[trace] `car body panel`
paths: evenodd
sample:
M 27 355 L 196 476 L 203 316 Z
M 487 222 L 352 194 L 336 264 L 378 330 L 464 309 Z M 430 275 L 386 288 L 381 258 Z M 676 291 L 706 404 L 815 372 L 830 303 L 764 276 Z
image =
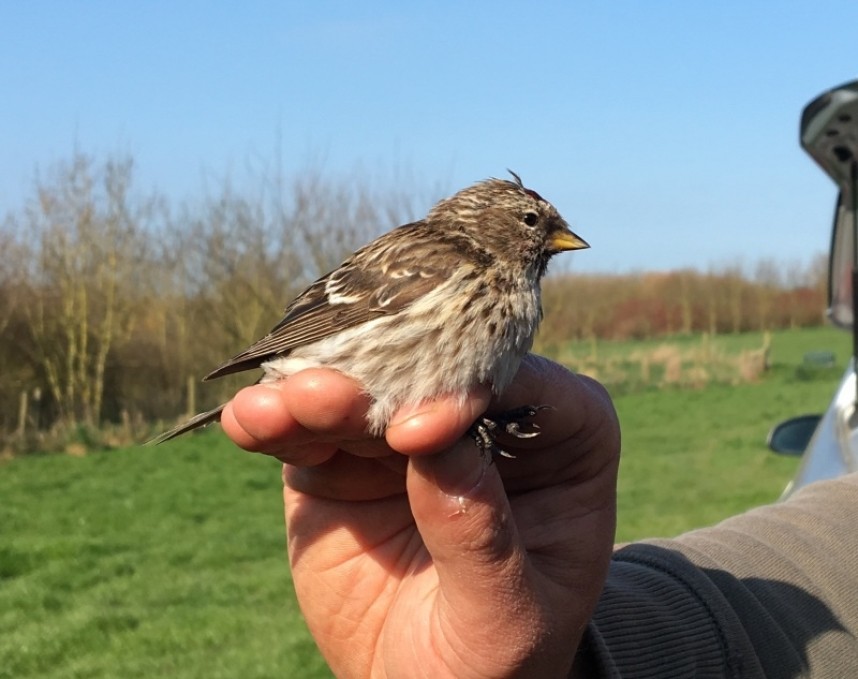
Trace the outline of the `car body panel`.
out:
M 856 375 L 851 362 L 828 408 L 822 417 L 802 457 L 802 461 L 798 471 L 783 493 L 782 499 L 786 498 L 799 488 L 815 481 L 832 478 L 858 470 L 858 430 L 855 426 Z

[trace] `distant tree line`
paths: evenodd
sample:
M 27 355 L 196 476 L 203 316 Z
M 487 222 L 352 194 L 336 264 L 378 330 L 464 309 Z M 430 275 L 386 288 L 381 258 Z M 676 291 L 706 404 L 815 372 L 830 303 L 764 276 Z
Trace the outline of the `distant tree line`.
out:
M 774 259 L 763 258 L 750 270 L 734 263 L 706 271 L 685 269 L 663 273 L 648 272 L 617 275 L 560 274 L 550 277 L 543 286 L 543 304 L 546 311 L 539 338 L 543 346 L 578 339 L 643 339 L 667 335 L 703 333 L 714 334 L 817 326 L 823 324 L 827 285 L 827 257 L 821 254 L 805 264 L 781 263 Z
M 415 218 L 416 191 L 374 190 L 362 177 L 327 181 L 316 171 L 289 178 L 261 176 L 252 193 L 238 191 L 225 180 L 216 193 L 179 205 L 134 187 L 134 159 L 116 156 L 103 161 L 78 152 L 37 178 L 29 202 L 0 221 L 0 452 L 62 446 L 64 441 L 106 431 L 120 432 L 125 440 L 154 432 L 155 423 L 171 423 L 189 411 L 208 408 L 228 397 L 247 377 L 223 380 L 197 388 L 198 378 L 269 330 L 288 301 L 308 284 L 338 264 L 349 252 L 387 229 Z M 538 342 L 543 346 L 580 338 L 606 337 L 627 338 L 676 333 L 727 332 L 820 324 L 824 299 L 824 267 L 817 263 L 783 269 L 774 261 L 762 260 L 752 275 L 734 266 L 704 273 L 691 270 L 663 274 L 605 275 L 562 274 L 551 277 L 544 286 L 545 321 Z

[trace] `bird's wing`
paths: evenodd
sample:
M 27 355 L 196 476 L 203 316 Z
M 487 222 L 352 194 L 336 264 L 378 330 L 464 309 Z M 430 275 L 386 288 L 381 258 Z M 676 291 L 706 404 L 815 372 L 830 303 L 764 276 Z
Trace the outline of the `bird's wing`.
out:
M 207 380 L 256 367 L 274 356 L 325 338 L 379 317 L 398 313 L 447 280 L 451 274 L 450 267 L 458 265 L 456 258 L 438 257 L 439 248 L 455 254 L 457 249 L 454 243 L 443 244 L 431 243 L 432 250 L 427 252 L 426 231 L 422 222 L 398 228 L 356 252 L 337 269 L 313 283 L 286 308 L 284 318 L 264 337 L 203 378 Z M 439 260 L 450 265 L 438 265 Z

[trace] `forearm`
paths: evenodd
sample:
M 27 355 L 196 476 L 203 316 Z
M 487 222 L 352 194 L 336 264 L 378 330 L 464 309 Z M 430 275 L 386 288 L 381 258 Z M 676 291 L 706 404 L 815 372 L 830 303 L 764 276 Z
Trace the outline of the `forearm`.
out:
M 733 677 L 858 676 L 858 575 L 858 531 L 854 530 L 858 476 L 812 486 L 785 503 L 765 507 L 670 541 L 662 540 L 625 546 L 615 553 L 604 591 L 580 651 L 581 676 L 630 677 Z

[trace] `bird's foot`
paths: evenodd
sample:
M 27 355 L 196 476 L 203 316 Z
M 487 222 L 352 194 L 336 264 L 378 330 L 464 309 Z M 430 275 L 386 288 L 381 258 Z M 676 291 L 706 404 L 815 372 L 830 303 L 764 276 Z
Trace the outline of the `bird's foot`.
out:
M 499 414 L 492 417 L 482 416 L 470 427 L 469 433 L 482 453 L 486 455 L 497 454 L 504 457 L 511 458 L 516 457 L 502 449 L 497 443 L 496 438 L 498 434 L 506 434 L 519 439 L 529 439 L 537 437 L 541 433 L 539 425 L 531 421 L 540 411 L 553 408 L 551 406 L 545 405 L 534 406 L 526 405 Z M 527 431 L 522 430 L 522 426 L 527 427 Z

